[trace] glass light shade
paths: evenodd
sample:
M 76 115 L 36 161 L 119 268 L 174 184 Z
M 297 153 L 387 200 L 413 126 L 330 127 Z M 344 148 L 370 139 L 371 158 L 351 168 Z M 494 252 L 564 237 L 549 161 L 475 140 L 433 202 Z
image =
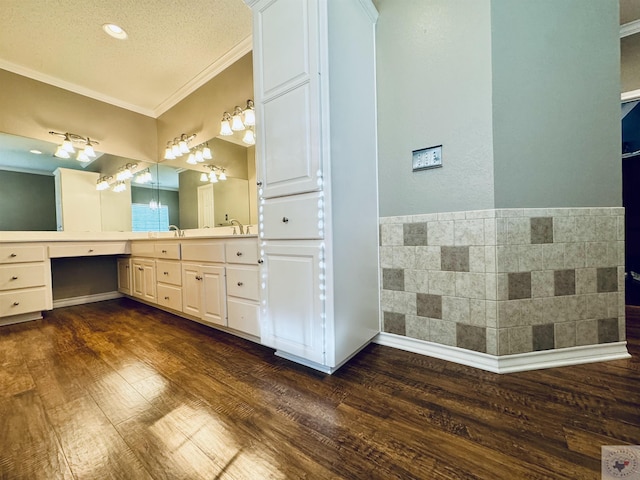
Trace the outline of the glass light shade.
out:
M 203 172 L 200 177 L 200 181 L 203 182 L 207 182 L 209 179 L 206 173 Z
M 188 158 L 186 162 L 187 163 L 193 165 L 197 164 L 197 161 L 194 154 L 192 153 L 190 153 Z
M 201 150 L 197 150 L 195 153 L 195 158 L 197 162 L 203 162 L 204 160 L 203 152 Z
M 242 121 L 241 116 L 240 114 L 234 114 L 232 118 L 231 129 L 234 131 L 241 131 L 245 129 L 245 127 Z
M 173 160 L 176 158 L 174 154 L 173 153 L 171 146 L 167 146 L 166 150 L 165 151 L 164 159 L 169 160 Z
M 247 129 L 242 140 L 245 143 L 249 145 L 255 145 L 255 137 L 253 132 L 251 129 Z
M 158 204 L 155 199 L 151 199 L 149 203 L 149 208 L 153 210 L 157 209 L 158 208 Z
M 221 125 L 220 135 L 224 136 L 228 136 L 233 135 L 233 132 L 231 128 L 230 124 L 228 120 L 222 120 Z
M 174 143 L 171 148 L 172 148 L 172 152 L 174 156 L 174 158 L 176 157 L 180 157 L 182 156 L 182 152 L 180 149 L 180 148 L 177 143 Z
M 96 157 L 96 155 L 93 147 L 91 143 L 89 141 L 84 149 L 84 153 L 89 157 Z
M 218 181 L 218 179 L 215 173 L 213 171 L 209 173 L 209 179 L 210 183 L 217 183 Z
M 96 187 L 97 190 L 100 191 L 107 190 L 109 187 L 109 183 L 104 179 L 103 179 L 99 181 Z
M 75 150 L 71 141 L 68 135 L 66 135 L 64 140 L 62 144 L 62 148 L 66 151 L 70 153 L 75 153 Z
M 244 110 L 244 124 L 247 126 L 254 126 L 255 124 L 255 112 L 252 108 L 248 108 Z
M 203 152 L 203 158 L 208 160 L 212 159 L 212 156 L 210 148 L 207 146 L 206 145 L 203 149 L 202 154 Z
M 76 159 L 81 162 L 87 162 L 91 160 L 84 150 L 79 150 Z
M 179 144 L 178 145 L 181 152 L 182 153 L 189 153 L 190 151 L 190 150 L 185 140 L 180 140 Z
M 69 152 L 65 150 L 62 146 L 58 146 L 58 147 L 54 155 L 55 156 L 59 158 L 63 158 L 67 159 L 70 158 Z
M 226 175 L 224 171 L 223 171 L 219 174 L 218 178 L 223 181 L 227 179 Z

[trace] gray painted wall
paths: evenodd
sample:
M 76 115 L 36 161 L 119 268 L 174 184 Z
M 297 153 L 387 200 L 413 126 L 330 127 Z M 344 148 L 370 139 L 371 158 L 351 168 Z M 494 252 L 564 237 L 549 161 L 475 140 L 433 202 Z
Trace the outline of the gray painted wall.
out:
M 380 216 L 492 208 L 494 203 L 491 107 L 491 33 L 489 0 L 373 0 L 380 14 L 376 29 L 379 185 Z M 443 168 L 412 173 L 411 150 L 443 144 Z
M 620 79 L 618 2 L 606 0 L 529 0 L 525 1 L 491 0 L 493 86 L 493 117 L 495 200 L 496 208 L 519 207 L 555 207 L 620 206 L 622 201 L 620 142 Z
M 4 171 L 0 170 L 0 231 L 56 231 L 55 187 L 54 177 L 50 176 Z

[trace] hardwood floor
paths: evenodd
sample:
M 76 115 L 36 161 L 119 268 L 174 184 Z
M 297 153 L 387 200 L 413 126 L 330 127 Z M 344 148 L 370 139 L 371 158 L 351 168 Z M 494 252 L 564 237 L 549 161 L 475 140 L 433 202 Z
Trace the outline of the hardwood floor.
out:
M 504 375 L 500 375 L 372 344 L 331 377 L 277 358 L 271 350 L 125 299 L 49 311 L 44 320 L 0 328 L 0 479 L 329 479 L 600 479 L 600 445 L 640 444 L 640 307 L 628 307 L 628 340 L 633 359 Z

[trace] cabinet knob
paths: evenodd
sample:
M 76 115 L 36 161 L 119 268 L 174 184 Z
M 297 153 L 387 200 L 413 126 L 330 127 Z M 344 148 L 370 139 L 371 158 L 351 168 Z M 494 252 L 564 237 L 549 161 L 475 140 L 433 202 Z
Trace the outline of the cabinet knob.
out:
M 19 302 L 15 301 L 14 303 L 13 301 L 13 306 L 18 306 L 19 304 Z
M 169 275 L 169 272 L 166 271 L 162 273 L 165 275 Z
M 141 267 L 138 267 L 139 272 L 140 271 L 141 271 L 145 270 Z
M 283 217 L 282 220 L 283 223 L 288 223 L 289 221 L 290 220 L 286 217 Z
M 238 287 L 239 286 L 243 286 L 243 282 L 237 282 Z
M 18 254 L 12 253 L 11 252 L 10 257 L 15 258 L 17 255 Z
M 242 252 L 240 251 L 239 250 L 236 254 L 238 257 L 242 256 Z
M 169 300 L 171 298 L 169 296 L 165 296 L 164 298 L 165 300 Z
M 11 280 L 16 280 L 19 278 L 16 276 L 12 276 Z
M 90 253 L 94 252 L 94 249 L 89 249 L 88 252 Z
M 257 186 L 262 186 L 263 182 L 261 181 L 257 181 L 256 184 L 257 182 Z
M 258 262 L 258 264 L 263 264 L 264 262 L 264 260 L 263 259 L 259 259 Z
M 167 250 L 162 250 L 162 253 L 165 254 L 167 253 Z
M 195 277 L 196 280 L 202 280 L 202 277 L 197 275 Z

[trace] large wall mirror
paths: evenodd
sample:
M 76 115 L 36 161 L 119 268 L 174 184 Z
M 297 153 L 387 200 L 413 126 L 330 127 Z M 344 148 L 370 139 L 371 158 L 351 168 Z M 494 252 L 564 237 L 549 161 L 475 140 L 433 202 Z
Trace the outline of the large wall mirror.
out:
M 214 158 L 192 165 L 186 162 L 187 156 L 161 162 L 157 164 L 100 153 L 99 146 L 95 148 L 97 157 L 88 162 L 80 162 L 74 158 L 62 159 L 53 156 L 57 146 L 55 137 L 49 142 L 0 133 L 0 189 L 3 193 L 3 201 L 0 205 L 0 230 L 13 231 L 166 231 L 171 224 L 181 229 L 210 228 L 229 225 L 232 219 L 246 225 L 256 223 L 256 201 L 249 185 L 255 186 L 255 151 L 234 137 L 206 139 L 195 138 L 191 143 L 195 146 L 207 140 Z M 114 193 L 116 174 L 128 165 L 135 165 L 133 178 L 124 181 L 125 189 Z M 212 183 L 209 175 L 212 165 L 225 171 L 226 179 Z M 61 222 L 61 209 L 74 210 L 75 223 Z M 107 177 L 110 187 L 99 192 L 95 190 L 97 180 Z M 151 180 L 145 183 L 137 183 L 136 179 L 144 173 Z M 78 183 L 87 188 L 80 195 L 76 190 Z M 90 210 L 92 204 L 97 206 Z

